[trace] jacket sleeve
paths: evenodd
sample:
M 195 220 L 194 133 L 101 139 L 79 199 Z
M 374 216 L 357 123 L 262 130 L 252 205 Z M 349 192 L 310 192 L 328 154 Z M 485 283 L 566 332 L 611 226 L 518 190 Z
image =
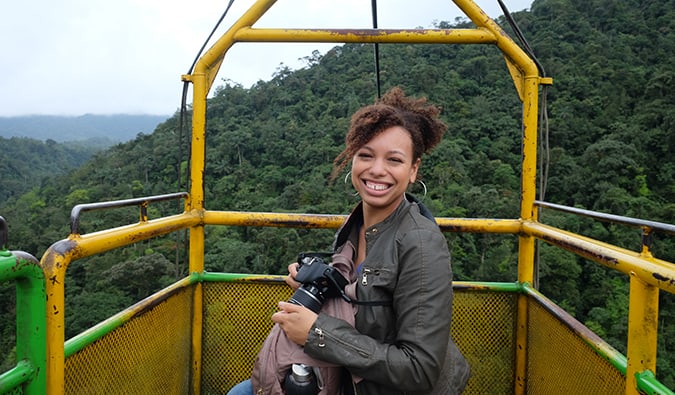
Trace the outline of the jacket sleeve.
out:
M 425 391 L 431 389 L 440 375 L 449 341 L 452 304 L 452 295 L 450 262 L 445 238 L 437 229 L 417 228 L 402 236 L 397 245 L 398 275 L 392 297 L 395 327 L 393 342 L 384 342 L 361 333 L 344 321 L 320 313 L 310 332 L 304 351 L 311 356 L 345 366 L 355 375 L 382 385 L 404 391 Z M 371 308 L 365 305 L 358 308 Z

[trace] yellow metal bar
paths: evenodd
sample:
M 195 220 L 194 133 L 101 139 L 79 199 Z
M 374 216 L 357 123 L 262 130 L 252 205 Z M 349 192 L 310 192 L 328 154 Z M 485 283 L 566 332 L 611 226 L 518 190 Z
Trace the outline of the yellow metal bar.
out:
M 273 213 L 257 212 L 215 211 L 214 211 L 206 211 L 204 214 L 204 224 L 209 225 L 253 226 L 290 227 L 319 228 L 337 228 L 343 223 L 346 216 L 342 215 L 306 214 Z
M 524 232 L 548 243 L 562 248 L 585 258 L 599 263 L 630 276 L 638 278 L 645 283 L 671 293 L 675 294 L 675 266 L 671 263 L 651 257 L 645 257 L 638 253 L 609 244 L 536 222 L 527 221 L 522 224 Z
M 537 139 L 538 95 L 539 79 L 537 75 L 525 78 L 523 97 L 523 120 L 521 194 L 520 218 L 524 221 L 536 220 L 536 212 L 534 204 L 536 193 Z M 518 302 L 517 325 L 517 342 L 515 366 L 516 379 L 514 393 L 520 395 L 527 393 L 527 357 L 528 347 L 527 340 L 528 305 L 525 298 L 520 294 Z M 534 280 L 535 239 L 525 234 L 521 234 L 519 238 L 518 273 L 518 281 L 522 284 L 532 284 Z
M 540 78 L 536 65 L 524 51 L 514 43 L 504 31 L 484 12 L 471 0 L 454 0 L 455 4 L 480 28 L 488 29 L 497 39 L 497 46 L 503 53 L 520 97 L 523 102 L 523 115 L 521 197 L 520 217 L 521 221 L 537 220 L 534 205 L 536 193 L 538 97 Z M 528 305 L 524 296 L 520 295 L 518 301 L 516 337 L 517 345 L 516 350 L 515 371 L 516 377 L 514 393 L 519 395 L 527 393 L 527 337 Z M 532 284 L 534 277 L 535 239 L 526 235 L 520 235 L 519 242 L 518 280 L 522 284 Z
M 191 381 L 193 394 L 201 394 L 201 388 L 202 369 L 203 339 L 203 288 L 201 283 L 196 283 L 193 296 L 192 317 L 192 345 L 191 349 L 192 367 L 192 376 Z
M 646 371 L 656 374 L 658 323 L 659 288 L 645 283 L 632 271 L 630 278 L 630 292 L 628 326 L 627 357 L 628 362 L 626 373 L 626 395 L 639 395 L 636 378 L 637 374 Z
M 406 29 L 284 29 L 262 28 L 241 28 L 234 36 L 235 41 L 240 42 L 295 42 L 344 43 L 402 43 L 435 44 L 495 44 L 498 39 L 490 32 L 483 29 L 428 29 L 424 30 Z
M 68 238 L 55 243 L 45 252 L 40 263 L 46 279 L 47 309 L 47 390 L 49 395 L 62 395 L 64 391 L 64 370 L 65 358 L 64 354 L 65 334 L 64 320 L 65 300 L 65 274 L 70 263 L 75 260 L 176 231 L 187 227 L 199 222 L 200 218 L 190 213 L 185 213 L 180 215 L 167 217 L 160 219 L 83 235 L 72 235 Z
M 319 228 L 337 228 L 345 221 L 346 215 L 304 214 L 256 212 L 220 211 L 208 211 L 204 212 L 204 225 L 251 226 L 284 227 Z M 520 230 L 521 224 L 519 220 L 507 219 L 477 219 L 455 218 L 435 218 L 438 224 L 444 232 L 496 233 L 517 234 Z
M 199 60 L 195 66 L 195 74 L 203 74 L 206 78 L 206 90 L 203 95 L 197 95 L 197 91 L 194 92 L 195 100 L 202 100 L 206 101 L 206 94 L 210 88 L 222 63 L 226 53 L 236 41 L 234 38 L 235 34 L 242 29 L 252 26 L 277 0 L 258 0 L 240 17 L 224 35 L 219 38 L 216 42 Z
M 527 358 L 528 314 L 528 296 L 523 294 L 517 294 L 516 336 L 515 359 L 514 374 L 515 372 L 514 390 L 514 394 L 525 394 L 527 389 Z

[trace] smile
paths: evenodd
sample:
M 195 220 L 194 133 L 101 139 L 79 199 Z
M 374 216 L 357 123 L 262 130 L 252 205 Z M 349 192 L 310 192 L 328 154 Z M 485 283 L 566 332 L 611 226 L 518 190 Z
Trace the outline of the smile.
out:
M 371 189 L 377 191 L 382 191 L 387 189 L 391 186 L 388 184 L 375 183 L 366 181 L 365 184 L 368 189 Z

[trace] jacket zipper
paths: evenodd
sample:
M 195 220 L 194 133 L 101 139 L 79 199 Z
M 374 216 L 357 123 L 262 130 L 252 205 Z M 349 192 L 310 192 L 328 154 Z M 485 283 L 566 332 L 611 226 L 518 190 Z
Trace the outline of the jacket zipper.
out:
M 325 347 L 325 342 L 324 333 L 322 329 L 317 327 L 314 330 L 318 337 L 319 338 L 318 347 L 321 348 Z
M 320 328 L 316 327 L 314 330 L 318 337 L 318 342 L 317 346 L 320 348 L 326 347 L 325 338 L 328 337 L 340 345 L 353 350 L 363 357 L 367 358 L 371 355 L 362 349 L 356 347 L 352 344 L 345 342 L 341 339 L 337 337 L 330 335 L 330 333 L 325 331 Z
M 367 279 L 367 275 L 372 272 L 371 271 L 369 268 L 363 268 L 363 272 L 362 281 L 361 281 L 363 286 L 365 286 L 368 284 Z

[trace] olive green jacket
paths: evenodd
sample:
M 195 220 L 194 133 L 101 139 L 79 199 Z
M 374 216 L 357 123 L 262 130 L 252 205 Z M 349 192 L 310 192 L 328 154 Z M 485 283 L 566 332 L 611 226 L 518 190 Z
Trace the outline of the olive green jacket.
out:
M 314 323 L 304 348 L 305 353 L 315 358 L 345 366 L 354 378 L 353 392 L 359 395 L 388 394 L 452 394 L 461 393 L 469 376 L 469 366 L 449 336 L 452 313 L 452 276 L 446 240 L 426 208 L 408 195 L 393 214 L 382 222 L 366 229 L 366 258 L 359 267 L 356 295 L 359 302 L 373 302 L 380 305 L 358 305 L 354 327 L 344 321 L 322 313 Z M 348 240 L 357 245 L 359 226 L 363 223 L 361 206 L 359 204 L 336 234 L 334 248 L 338 252 Z

